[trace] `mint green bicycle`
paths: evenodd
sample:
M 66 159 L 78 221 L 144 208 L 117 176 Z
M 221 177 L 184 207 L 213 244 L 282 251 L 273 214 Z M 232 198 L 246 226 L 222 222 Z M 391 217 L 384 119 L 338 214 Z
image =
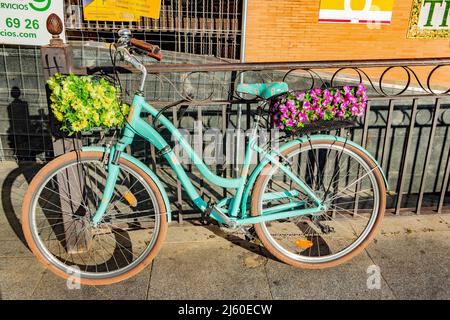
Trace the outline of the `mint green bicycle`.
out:
M 133 276 L 150 263 L 160 250 L 171 218 L 170 202 L 162 183 L 151 169 L 125 151 L 137 134 L 150 142 L 169 163 L 189 197 L 206 218 L 232 230 L 244 232 L 249 240 L 259 241 L 276 258 L 295 267 L 308 268 L 321 268 L 335 266 L 348 260 L 357 254 L 370 242 L 382 220 L 385 211 L 387 183 L 381 168 L 374 158 L 360 146 L 342 137 L 326 135 L 315 135 L 295 138 L 277 148 L 268 149 L 257 145 L 260 116 L 255 119 L 256 125 L 246 147 L 244 163 L 238 178 L 223 178 L 213 173 L 193 150 L 172 122 L 145 101 L 143 95 L 147 71 L 130 51 L 144 53 L 156 59 L 161 59 L 158 47 L 132 38 L 130 31 L 122 30 L 116 48 L 116 54 L 142 72 L 139 91 L 134 96 L 131 110 L 119 141 L 109 147 L 87 147 L 58 157 L 43 167 L 33 179 L 25 196 L 22 211 L 23 230 L 29 247 L 38 259 L 53 272 L 64 278 L 77 277 L 82 284 L 101 285 L 117 282 Z M 187 153 L 204 178 L 213 184 L 234 191 L 234 195 L 211 204 L 200 196 L 171 147 L 155 128 L 140 117 L 142 110 L 156 117 L 161 125 L 169 130 L 178 143 Z M 240 85 L 236 90 L 243 93 L 254 93 L 256 89 L 263 100 L 288 90 L 286 83 Z M 251 172 L 250 159 L 257 152 L 261 160 Z

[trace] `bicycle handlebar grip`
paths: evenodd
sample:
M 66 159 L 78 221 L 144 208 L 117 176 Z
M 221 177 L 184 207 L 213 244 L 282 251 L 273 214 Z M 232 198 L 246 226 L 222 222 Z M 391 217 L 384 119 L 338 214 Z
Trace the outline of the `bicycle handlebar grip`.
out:
M 159 46 L 155 45 L 153 45 L 144 41 L 133 38 L 130 41 L 130 45 L 131 45 L 140 49 L 147 51 L 147 56 L 151 57 L 159 61 L 161 61 L 162 57 Z

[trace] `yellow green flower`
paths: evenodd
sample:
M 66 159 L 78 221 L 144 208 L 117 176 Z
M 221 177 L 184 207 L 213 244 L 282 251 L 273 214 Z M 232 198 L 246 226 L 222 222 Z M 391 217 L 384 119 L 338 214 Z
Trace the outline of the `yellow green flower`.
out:
M 98 79 L 88 76 L 83 76 L 79 77 L 72 74 L 65 76 L 56 74 L 46 82 L 52 91 L 50 98 L 52 103 L 51 108 L 56 119 L 62 123 L 61 128 L 69 130 L 69 134 L 101 126 L 109 128 L 113 126 L 122 127 L 129 112 L 129 106 L 125 104 L 120 104 L 118 100 L 118 90 L 109 82 L 103 78 Z

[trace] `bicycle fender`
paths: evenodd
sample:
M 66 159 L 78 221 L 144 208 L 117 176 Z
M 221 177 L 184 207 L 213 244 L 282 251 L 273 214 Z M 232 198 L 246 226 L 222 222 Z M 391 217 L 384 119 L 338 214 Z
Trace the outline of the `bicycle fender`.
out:
M 316 140 L 326 140 L 337 141 L 348 144 L 356 148 L 361 151 L 369 157 L 376 165 L 380 171 L 383 177 L 387 191 L 389 191 L 389 187 L 387 179 L 379 163 L 368 151 L 358 144 L 354 142 L 339 136 L 321 135 L 313 135 L 308 138 L 306 137 L 299 137 L 282 145 L 276 150 L 272 150 L 271 154 L 276 155 L 280 154 L 289 148 L 295 145 L 300 144 L 309 140 L 313 141 Z M 243 196 L 241 210 L 242 214 L 246 212 L 247 208 L 248 199 L 251 191 L 256 180 L 262 170 L 270 161 L 266 156 L 252 172 L 247 183 Z
M 166 207 L 167 213 L 167 217 L 169 224 L 172 220 L 171 208 L 168 196 L 166 191 L 163 185 L 157 175 L 147 166 L 142 162 L 136 158 L 122 151 L 121 157 L 128 161 L 129 161 L 144 171 L 155 183 L 159 189 L 163 197 Z M 88 147 L 82 147 L 81 150 L 85 152 L 100 152 L 104 153 L 109 152 L 109 148 L 98 146 L 90 146 Z

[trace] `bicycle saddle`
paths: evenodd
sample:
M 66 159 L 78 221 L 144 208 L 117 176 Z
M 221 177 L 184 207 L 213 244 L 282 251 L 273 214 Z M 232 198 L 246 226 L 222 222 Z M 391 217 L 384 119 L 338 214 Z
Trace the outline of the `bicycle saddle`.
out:
M 270 83 L 242 83 L 237 86 L 236 92 L 249 94 L 264 98 L 265 99 L 269 99 L 274 96 L 280 94 L 284 93 L 288 91 L 288 85 L 283 82 L 274 82 Z

